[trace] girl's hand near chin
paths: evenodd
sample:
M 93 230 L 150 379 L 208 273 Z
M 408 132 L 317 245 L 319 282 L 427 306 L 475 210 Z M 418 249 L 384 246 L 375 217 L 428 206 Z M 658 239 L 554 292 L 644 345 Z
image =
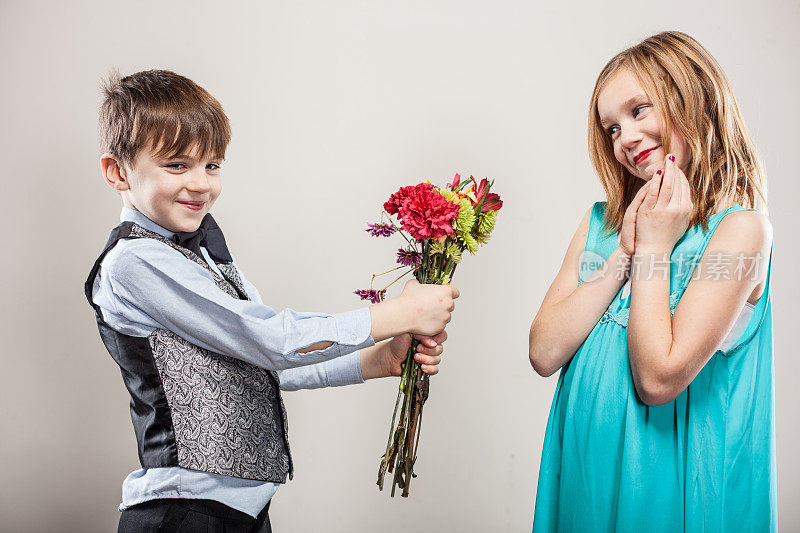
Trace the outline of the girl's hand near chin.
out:
M 619 233 L 619 238 L 620 248 L 622 252 L 629 256 L 633 256 L 635 249 L 635 240 L 637 213 L 642 204 L 648 189 L 648 184 L 644 184 L 639 190 L 626 210 L 623 220 L 622 226 Z
M 646 186 L 647 190 L 636 217 L 635 240 L 635 249 L 670 253 L 677 242 L 687 230 L 693 209 L 688 179 L 676 164 L 673 155 L 668 155 L 662 168 L 655 165 L 649 166 L 645 172 L 654 174 Z

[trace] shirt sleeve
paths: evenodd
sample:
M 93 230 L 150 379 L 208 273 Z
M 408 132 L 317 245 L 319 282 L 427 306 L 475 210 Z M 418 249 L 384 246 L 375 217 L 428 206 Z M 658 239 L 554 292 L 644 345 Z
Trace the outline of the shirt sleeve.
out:
M 127 310 L 143 313 L 160 326 L 203 348 L 243 360 L 263 368 L 278 370 L 324 362 L 372 345 L 370 312 L 368 308 L 337 314 L 307 313 L 286 309 L 278 313 L 259 301 L 242 300 L 232 297 L 217 287 L 211 272 L 186 258 L 171 247 L 149 239 L 126 241 L 118 253 L 108 265 L 104 265 L 112 293 L 117 302 L 115 311 L 125 316 Z M 303 353 L 298 351 L 320 341 L 332 342 L 329 348 Z M 132 312 L 131 320 L 136 320 L 136 313 Z
M 287 369 L 278 371 L 281 391 L 293 391 L 301 389 L 312 389 L 326 387 L 332 387 L 365 383 L 361 373 L 360 358 L 360 351 L 355 351 L 344 356 L 312 365 Z
M 285 391 L 293 391 L 303 389 L 313 389 L 325 387 L 332 387 L 364 383 L 365 381 L 361 372 L 360 351 L 356 351 L 341 357 L 311 365 L 282 370 L 278 371 L 281 389 Z M 257 289 L 236 266 L 244 287 L 250 299 L 260 304 L 264 303 Z

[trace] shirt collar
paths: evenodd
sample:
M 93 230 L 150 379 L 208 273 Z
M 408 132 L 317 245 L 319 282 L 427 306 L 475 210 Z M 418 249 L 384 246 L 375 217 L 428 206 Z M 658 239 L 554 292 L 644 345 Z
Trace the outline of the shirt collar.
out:
M 123 206 L 120 216 L 120 222 L 132 222 L 148 230 L 156 233 L 168 239 L 172 239 L 175 233 L 159 225 L 151 220 L 139 211 Z

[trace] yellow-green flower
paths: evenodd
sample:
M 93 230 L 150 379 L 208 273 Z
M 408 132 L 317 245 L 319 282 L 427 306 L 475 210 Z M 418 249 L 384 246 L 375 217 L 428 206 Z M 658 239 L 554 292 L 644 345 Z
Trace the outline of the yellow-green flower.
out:
M 439 192 L 449 201 L 459 205 L 459 211 L 457 216 L 453 222 L 453 227 L 459 239 L 464 242 L 464 246 L 473 254 L 477 249 L 477 242 L 472 235 L 476 221 L 476 217 L 474 209 L 469 199 L 446 189 L 440 189 Z
M 471 233 L 463 234 L 463 238 L 460 234 L 459 237 L 462 237 L 464 244 L 466 250 L 473 254 L 477 252 L 479 245 L 477 238 L 473 237 Z
M 462 251 L 458 245 L 454 242 L 450 242 L 447 246 L 445 252 L 447 259 L 452 261 L 457 264 L 461 262 L 462 258 Z
M 479 220 L 477 226 L 476 239 L 479 243 L 484 244 L 489 240 L 494 229 L 499 211 L 495 210 L 483 213 L 479 216 Z

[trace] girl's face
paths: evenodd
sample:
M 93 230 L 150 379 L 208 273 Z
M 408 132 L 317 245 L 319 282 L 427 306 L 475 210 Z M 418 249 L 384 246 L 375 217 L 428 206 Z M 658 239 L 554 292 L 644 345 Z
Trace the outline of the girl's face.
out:
M 615 158 L 634 176 L 649 181 L 657 170 L 663 167 L 667 154 L 662 147 L 661 116 L 631 71 L 621 67 L 606 83 L 599 93 L 597 106 L 601 125 L 612 140 Z M 685 172 L 689 162 L 690 154 L 686 142 L 674 129 L 670 141 L 671 154 L 675 156 L 678 167 Z

